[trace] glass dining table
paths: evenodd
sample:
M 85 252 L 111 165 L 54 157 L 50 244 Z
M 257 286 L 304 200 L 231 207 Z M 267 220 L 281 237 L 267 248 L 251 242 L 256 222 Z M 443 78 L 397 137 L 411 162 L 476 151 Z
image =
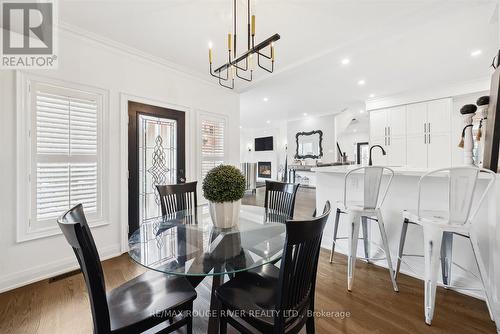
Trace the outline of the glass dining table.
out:
M 214 291 L 222 284 L 224 275 L 231 277 L 239 272 L 245 271 L 278 261 L 281 257 L 285 240 L 286 225 L 282 223 L 287 220 L 288 216 L 279 212 L 267 211 L 262 207 L 242 205 L 239 220 L 236 226 L 228 229 L 221 229 L 214 226 L 209 213 L 208 206 L 204 205 L 194 210 L 181 211 L 146 221 L 129 237 L 129 256 L 137 263 L 151 270 L 162 272 L 166 274 L 184 276 L 196 287 L 206 276 L 212 276 L 212 290 L 210 304 L 209 320 L 207 333 L 218 333 L 218 319 L 216 315 L 219 305 Z

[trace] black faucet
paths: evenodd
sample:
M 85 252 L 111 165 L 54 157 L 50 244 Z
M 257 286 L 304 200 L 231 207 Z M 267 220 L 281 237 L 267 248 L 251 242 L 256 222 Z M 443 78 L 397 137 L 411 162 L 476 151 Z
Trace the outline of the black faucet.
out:
M 386 151 L 384 149 L 381 145 L 374 145 L 370 147 L 369 154 L 369 166 L 372 166 L 373 165 L 372 160 L 372 149 L 376 147 L 379 147 L 381 149 L 382 153 L 385 157 L 386 153 Z

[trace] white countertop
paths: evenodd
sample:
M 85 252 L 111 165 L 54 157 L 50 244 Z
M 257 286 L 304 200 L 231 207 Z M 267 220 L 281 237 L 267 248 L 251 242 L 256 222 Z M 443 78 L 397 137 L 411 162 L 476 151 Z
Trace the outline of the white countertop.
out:
M 395 175 L 408 176 L 415 176 L 419 177 L 434 169 L 413 168 L 404 166 L 386 166 L 394 171 Z M 359 165 L 343 165 L 341 166 L 337 166 L 315 167 L 310 170 L 317 173 L 333 173 L 344 174 L 353 169 L 363 167 Z M 437 177 L 441 176 L 445 176 L 445 174 L 440 174 L 442 175 L 436 174 Z

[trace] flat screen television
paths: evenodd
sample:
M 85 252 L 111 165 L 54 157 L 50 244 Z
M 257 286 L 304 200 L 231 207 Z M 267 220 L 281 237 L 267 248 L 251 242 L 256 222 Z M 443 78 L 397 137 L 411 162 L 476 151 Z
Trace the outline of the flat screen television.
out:
M 269 137 L 267 137 L 255 138 L 255 151 L 272 151 L 273 149 L 273 137 L 271 136 Z

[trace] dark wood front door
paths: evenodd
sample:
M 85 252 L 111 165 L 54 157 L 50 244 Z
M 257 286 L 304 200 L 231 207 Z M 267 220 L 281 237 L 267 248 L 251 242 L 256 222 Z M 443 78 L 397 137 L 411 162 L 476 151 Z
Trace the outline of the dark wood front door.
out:
M 156 184 L 173 184 L 185 182 L 185 113 L 180 111 L 129 101 L 128 106 L 129 121 L 128 130 L 128 161 L 129 179 L 128 184 L 129 198 L 128 202 L 129 224 L 129 235 L 139 228 L 141 222 L 160 215 L 159 197 L 155 188 Z

